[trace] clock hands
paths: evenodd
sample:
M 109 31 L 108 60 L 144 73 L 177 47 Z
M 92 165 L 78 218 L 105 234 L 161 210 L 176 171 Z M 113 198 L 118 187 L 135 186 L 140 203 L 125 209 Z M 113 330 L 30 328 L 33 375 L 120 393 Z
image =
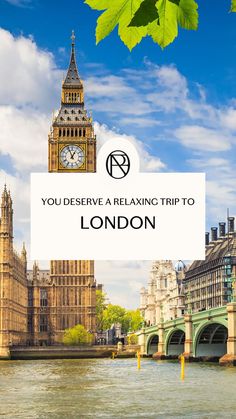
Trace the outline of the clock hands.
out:
M 61 159 L 63 166 L 69 169 L 69 168 L 76 169 L 80 167 L 83 163 L 85 158 L 84 153 L 84 152 L 79 146 L 75 145 L 72 146 L 70 145 L 64 147 L 61 151 Z

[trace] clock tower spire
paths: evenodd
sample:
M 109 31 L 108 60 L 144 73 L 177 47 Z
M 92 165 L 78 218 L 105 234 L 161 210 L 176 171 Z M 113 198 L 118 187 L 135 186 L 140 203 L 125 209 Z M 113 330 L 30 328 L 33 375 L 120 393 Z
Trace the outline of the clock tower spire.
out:
M 96 139 L 92 124 L 92 118 L 88 114 L 84 104 L 84 91 L 83 84 L 78 71 L 75 54 L 75 34 L 72 30 L 71 43 L 71 52 L 70 61 L 66 76 L 62 83 L 61 106 L 57 116 L 54 118 L 49 136 L 49 172 L 96 172 Z

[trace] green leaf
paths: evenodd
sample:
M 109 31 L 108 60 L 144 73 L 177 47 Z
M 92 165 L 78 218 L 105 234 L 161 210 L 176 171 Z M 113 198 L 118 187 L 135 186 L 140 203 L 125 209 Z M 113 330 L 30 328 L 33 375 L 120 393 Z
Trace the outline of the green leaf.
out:
M 103 10 L 107 9 L 110 5 L 110 0 L 85 0 L 85 2 L 84 3 L 90 6 L 92 9 L 97 10 Z
M 232 0 L 231 5 L 231 12 L 236 12 L 236 0 Z
M 175 39 L 178 34 L 177 14 L 178 8 L 176 4 L 171 1 L 167 0 L 159 0 L 156 6 L 158 10 L 159 15 L 159 19 L 153 22 L 148 25 L 148 34 L 152 37 L 153 41 L 159 44 L 163 48 L 170 44 Z
M 158 18 L 158 11 L 156 7 L 157 0 L 144 0 L 141 5 L 139 9 L 136 12 L 129 25 L 127 26 L 131 27 L 136 26 L 134 27 L 146 26 Z
M 128 27 L 128 26 L 134 15 L 139 8 L 141 3 L 143 0 L 109 0 L 109 6 L 105 12 L 99 17 L 97 21 L 96 36 L 96 43 L 98 43 L 103 39 L 119 24 L 118 33 L 121 39 L 124 43 L 130 50 L 141 41 L 141 40 L 147 33 L 147 28 L 141 27 L 140 28 L 134 27 Z
M 197 12 L 198 7 L 197 3 L 193 0 L 180 0 L 179 3 L 177 15 L 177 19 L 180 26 L 185 29 L 192 30 L 196 30 L 198 27 L 198 10 Z

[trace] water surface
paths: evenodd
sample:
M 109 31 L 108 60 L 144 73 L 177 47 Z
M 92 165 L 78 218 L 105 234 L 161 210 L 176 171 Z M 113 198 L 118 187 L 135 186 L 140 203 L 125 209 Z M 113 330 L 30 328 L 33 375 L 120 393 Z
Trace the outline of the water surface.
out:
M 141 371 L 137 371 L 136 359 L 100 359 L 94 360 L 48 360 L 26 361 L 0 361 L 0 416 L 13 419 L 22 418 L 26 419 L 37 418 L 174 418 L 220 418 L 236 418 L 236 368 L 227 368 L 211 364 L 186 364 L 186 377 L 184 381 L 180 381 L 180 366 L 177 362 L 157 361 L 150 359 L 142 359 Z

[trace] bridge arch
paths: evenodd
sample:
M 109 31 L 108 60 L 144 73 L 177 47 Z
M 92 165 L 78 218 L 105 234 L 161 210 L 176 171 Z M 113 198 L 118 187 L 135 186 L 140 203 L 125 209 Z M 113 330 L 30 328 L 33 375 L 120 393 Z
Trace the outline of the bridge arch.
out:
M 185 331 L 184 328 L 178 327 L 180 328 L 171 329 L 167 334 L 165 340 L 165 352 L 167 356 L 177 356 L 184 352 L 185 335 Z
M 195 337 L 193 343 L 193 353 L 195 357 L 220 357 L 227 353 L 227 344 L 228 332 L 227 321 L 221 320 L 215 321 L 209 321 L 198 327 L 195 333 Z
M 146 346 L 146 351 L 147 355 L 153 355 L 156 351 L 157 353 L 158 349 L 159 337 L 157 333 L 150 335 L 148 338 Z

